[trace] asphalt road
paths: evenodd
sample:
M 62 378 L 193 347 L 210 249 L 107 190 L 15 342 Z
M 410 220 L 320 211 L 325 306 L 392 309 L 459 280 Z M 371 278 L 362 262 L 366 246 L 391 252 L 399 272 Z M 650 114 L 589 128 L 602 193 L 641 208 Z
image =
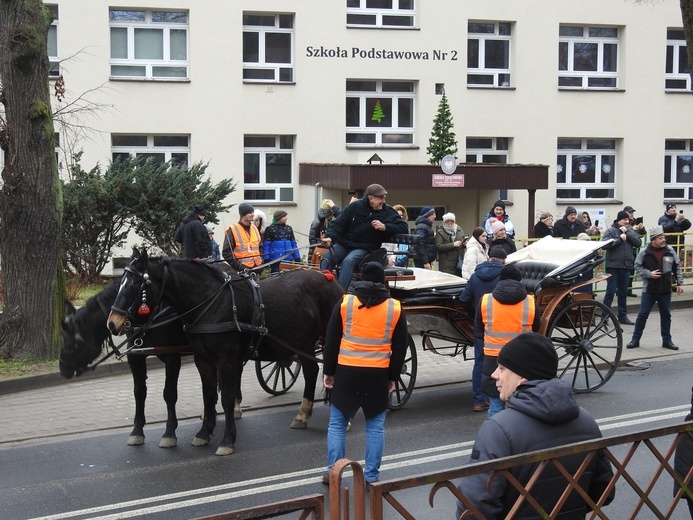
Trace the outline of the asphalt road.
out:
M 178 448 L 161 450 L 152 440 L 137 448 L 124 445 L 129 427 L 0 445 L 0 498 L 3 519 L 160 518 L 193 518 L 326 491 L 320 480 L 325 465 L 325 438 L 329 408 L 317 405 L 308 429 L 300 432 L 287 427 L 296 411 L 294 406 L 248 411 L 238 423 L 239 437 L 236 454 L 230 457 L 214 457 L 214 447 L 195 448 L 188 444 L 198 426 L 197 418 L 181 422 Z M 387 437 L 382 479 L 392 479 L 465 465 L 478 427 L 484 419 L 483 414 L 471 414 L 471 392 L 468 384 L 448 384 L 416 391 L 405 409 L 390 413 L 386 425 Z M 638 368 L 620 370 L 606 386 L 596 392 L 578 396 L 579 403 L 597 417 L 605 437 L 680 423 L 690 407 L 692 356 L 688 354 L 644 363 Z M 452 515 L 453 500 L 439 493 L 433 511 L 427 504 L 427 487 L 402 497 L 417 518 L 446 518 Z M 348 456 L 361 460 L 364 447 L 363 419 L 358 415 L 348 438 Z M 617 491 L 617 502 L 608 508 L 609 519 L 626 518 L 634 497 L 622 486 Z M 636 474 L 646 485 L 654 470 L 652 456 L 636 458 Z M 665 476 L 651 495 L 655 502 L 671 499 L 671 480 Z M 685 508 L 681 504 L 671 518 L 686 518 Z M 644 513 L 637 518 L 653 518 Z

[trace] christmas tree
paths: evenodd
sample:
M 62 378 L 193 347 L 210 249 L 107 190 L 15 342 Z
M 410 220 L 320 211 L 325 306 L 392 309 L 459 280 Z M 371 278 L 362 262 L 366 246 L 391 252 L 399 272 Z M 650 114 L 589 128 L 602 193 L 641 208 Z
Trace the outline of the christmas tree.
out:
M 377 100 L 375 105 L 374 107 L 373 114 L 371 119 L 380 123 L 385 116 L 385 115 L 383 111 L 379 100 Z
M 434 165 L 440 163 L 441 159 L 447 155 L 455 155 L 458 151 L 455 133 L 452 131 L 453 125 L 451 112 L 445 92 L 443 91 L 434 122 L 427 152 L 430 157 L 429 162 Z

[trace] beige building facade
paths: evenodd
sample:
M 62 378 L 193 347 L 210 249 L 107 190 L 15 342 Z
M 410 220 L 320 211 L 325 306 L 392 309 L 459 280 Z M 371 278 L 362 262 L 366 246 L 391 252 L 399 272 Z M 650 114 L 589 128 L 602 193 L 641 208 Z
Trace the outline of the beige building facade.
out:
M 569 205 L 611 221 L 625 204 L 633 206 L 650 227 L 664 211 L 664 203 L 673 201 L 687 212 L 693 197 L 693 107 L 679 3 L 674 0 L 647 3 L 595 0 L 484 0 L 447 2 L 426 0 L 155 0 L 116 4 L 103 0 L 64 0 L 53 3 L 57 16 L 48 42 L 55 75 L 64 76 L 68 103 L 80 95 L 107 108 L 83 121 L 93 130 L 89 136 L 60 135 L 61 155 L 80 149 L 85 170 L 123 154 L 152 155 L 166 161 L 207 162 L 213 180 L 231 178 L 239 183 L 230 203 L 249 202 L 269 215 L 278 208 L 287 210 L 301 247 L 307 245 L 307 232 L 321 198 L 331 198 L 341 206 L 366 186 L 339 189 L 300 184 L 300 163 L 364 164 L 376 154 L 386 164 L 425 165 L 432 127 L 443 89 L 450 105 L 458 144 L 458 161 L 549 165 L 549 188 L 536 191 L 536 214 L 547 210 L 560 217 Z M 416 209 L 428 204 L 453 213 L 469 235 L 500 195 L 508 201 L 508 212 L 521 238 L 533 225 L 527 212 L 528 192 L 432 187 L 426 190 L 408 190 L 390 184 L 388 202 Z M 235 208 L 221 218 L 216 237 L 238 217 Z

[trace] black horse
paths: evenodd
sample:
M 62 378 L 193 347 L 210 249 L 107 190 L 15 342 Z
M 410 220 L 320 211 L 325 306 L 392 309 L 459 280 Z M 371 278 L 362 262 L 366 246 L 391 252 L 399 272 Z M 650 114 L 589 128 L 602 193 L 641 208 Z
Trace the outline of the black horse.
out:
M 202 427 L 195 436 L 193 445 L 208 445 L 216 423 L 216 393 L 210 394 L 208 381 L 218 381 L 225 418 L 224 436 L 217 450 L 216 455 L 233 454 L 236 437 L 233 409 L 238 392 L 243 365 L 250 355 L 263 361 L 282 361 L 298 353 L 302 363 L 305 386 L 299 413 L 294 419 L 292 427 L 304 428 L 311 416 L 319 367 L 313 355 L 317 344 L 322 342 L 327 323 L 334 307 L 342 295 L 341 286 L 321 273 L 308 270 L 295 270 L 255 283 L 253 279 L 233 272 L 224 272 L 204 262 L 166 258 L 150 259 L 145 252 L 135 250 L 120 285 L 120 289 L 108 320 L 109 329 L 116 334 L 122 333 L 125 322 L 142 305 L 141 294 L 149 288 L 161 302 L 172 306 L 180 315 L 203 382 L 204 416 Z
M 109 285 L 101 292 L 88 300 L 84 307 L 76 311 L 72 303 L 66 302 L 67 317 L 62 324 L 62 333 L 63 345 L 61 350 L 59 367 L 62 376 L 69 379 L 75 375 L 79 376 L 89 369 L 89 365 L 102 354 L 102 348 L 110 333 L 107 326 L 108 315 L 118 293 L 118 285 Z M 176 430 L 178 423 L 176 413 L 176 405 L 178 397 L 177 387 L 181 364 L 181 352 L 190 352 L 180 321 L 174 321 L 163 327 L 153 327 L 137 338 L 130 335 L 130 342 L 137 340 L 143 349 L 156 349 L 161 346 L 172 353 L 157 353 L 157 357 L 165 364 L 165 384 L 163 394 L 167 407 L 167 418 L 165 432 L 159 443 L 159 447 L 173 447 L 177 445 Z M 135 408 L 134 427 L 129 436 L 128 445 L 140 445 L 144 443 L 145 410 L 147 369 L 146 360 L 147 354 L 127 354 L 127 360 L 132 374 L 134 385 Z

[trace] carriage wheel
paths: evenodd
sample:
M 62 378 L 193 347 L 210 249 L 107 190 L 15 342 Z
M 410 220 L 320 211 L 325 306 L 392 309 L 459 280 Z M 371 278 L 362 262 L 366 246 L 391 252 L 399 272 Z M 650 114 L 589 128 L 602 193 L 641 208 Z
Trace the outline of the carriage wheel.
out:
M 617 369 L 623 346 L 622 331 L 616 317 L 611 310 L 602 303 L 594 300 L 578 300 L 570 303 L 558 313 L 552 321 L 547 335 L 553 343 L 559 358 L 558 377 L 571 385 L 576 393 L 585 393 L 598 389 L 608 381 Z
M 417 355 L 414 341 L 411 335 L 408 333 L 407 346 L 408 352 L 406 356 L 399 376 L 395 383 L 395 389 L 390 395 L 388 409 L 395 410 L 401 408 L 409 399 L 414 389 L 416 379 L 417 367 Z
M 266 361 L 256 360 L 255 365 L 257 378 L 262 388 L 271 395 L 284 395 L 295 383 L 300 374 L 301 368 L 301 364 L 297 354 L 283 360 L 275 361 Z

